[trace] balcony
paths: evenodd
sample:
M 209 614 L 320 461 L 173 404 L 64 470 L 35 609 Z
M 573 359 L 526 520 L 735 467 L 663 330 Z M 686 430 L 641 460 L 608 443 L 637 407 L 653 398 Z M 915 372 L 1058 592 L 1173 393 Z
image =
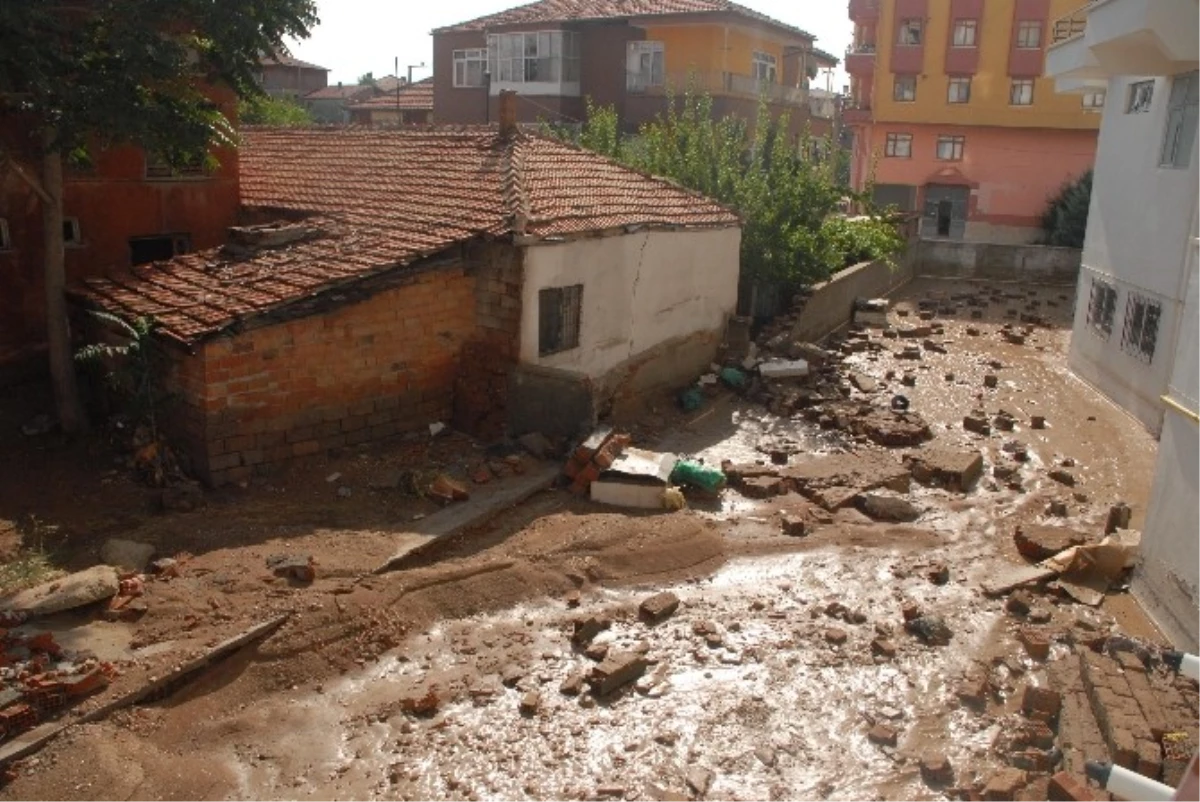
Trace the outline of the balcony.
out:
M 860 23 L 878 21 L 880 14 L 880 0 L 849 0 L 849 18 L 856 23 Z
M 848 74 L 855 75 L 868 75 L 874 72 L 876 57 L 876 46 L 872 43 L 866 43 L 848 48 L 845 55 L 845 68 Z
M 1062 86 L 1068 87 L 1114 75 L 1168 75 L 1194 69 L 1200 60 L 1200 49 L 1195 32 L 1200 25 L 1200 11 L 1195 0 L 1094 0 L 1054 23 L 1053 30 L 1054 42 L 1047 52 L 1046 74 Z
M 869 124 L 872 120 L 872 111 L 870 105 L 866 104 L 859 104 L 857 105 L 847 105 L 843 110 L 842 120 L 845 125 L 852 126 Z
M 650 96 L 664 96 L 671 92 L 681 94 L 688 90 L 708 94 L 714 97 L 730 97 L 754 100 L 764 96 L 769 103 L 798 107 L 808 107 L 809 91 L 802 87 L 793 87 L 759 80 L 753 76 L 724 72 L 714 72 L 693 71 L 688 73 L 667 74 L 661 83 L 651 84 L 643 74 L 627 73 L 627 89 L 629 93 Z

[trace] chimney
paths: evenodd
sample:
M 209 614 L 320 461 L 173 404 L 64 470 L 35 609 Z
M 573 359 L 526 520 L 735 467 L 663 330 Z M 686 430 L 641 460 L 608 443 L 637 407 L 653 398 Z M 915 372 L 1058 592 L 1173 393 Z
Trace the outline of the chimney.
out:
M 508 137 L 517 134 L 517 92 L 510 90 L 501 90 L 499 94 L 499 129 L 502 136 Z

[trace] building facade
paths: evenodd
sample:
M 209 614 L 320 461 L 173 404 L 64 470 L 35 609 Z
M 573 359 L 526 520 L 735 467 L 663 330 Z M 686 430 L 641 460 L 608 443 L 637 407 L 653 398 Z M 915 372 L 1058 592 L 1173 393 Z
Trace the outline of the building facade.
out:
M 1196 171 L 1200 163 L 1196 125 L 1200 106 L 1200 46 L 1197 42 L 1200 8 L 1196 0 L 1098 0 L 1055 21 L 1055 42 L 1047 54 L 1047 73 L 1068 96 L 1104 91 L 1106 95 L 1070 355 L 1072 369 L 1160 436 L 1159 457 L 1143 535 L 1141 564 L 1134 575 L 1133 591 L 1167 634 L 1193 652 L 1197 649 L 1200 608 L 1200 474 L 1197 424 L 1200 401 L 1198 249 L 1200 225 Z
M 848 7 L 856 31 L 845 61 L 852 87 L 844 122 L 854 130 L 852 181 L 859 190 L 873 183 L 876 201 L 921 214 L 921 236 L 993 242 L 1033 242 L 1040 236 L 1040 220 L 1050 198 L 1065 184 L 1093 167 L 1103 90 L 1069 97 L 1055 93 L 1052 81 L 1043 77 L 1043 63 L 1053 21 L 1080 5 L 1077 0 L 853 0 Z
M 716 115 L 735 114 L 754 121 L 760 96 L 765 96 L 775 114 L 787 112 L 794 132 L 811 122 L 815 135 L 828 135 L 833 120 L 811 114 L 808 85 L 819 69 L 837 65 L 837 59 L 815 48 L 813 35 L 726 0 L 695 0 L 684 5 L 689 11 L 664 11 L 652 4 L 632 4 L 615 0 L 544 0 L 533 4 L 434 31 L 434 114 L 437 123 L 484 123 L 495 119 L 497 95 L 504 90 L 517 91 L 520 122 L 580 122 L 586 115 L 586 97 L 597 104 L 614 106 L 626 128 L 633 129 L 666 110 L 669 91 L 681 94 L 689 85 L 712 95 Z
M 415 83 L 394 86 L 390 91 L 384 90 L 379 96 L 353 104 L 348 107 L 350 122 L 354 124 L 379 125 L 427 125 L 433 123 L 433 79 L 429 78 Z
M 327 87 L 329 69 L 284 55 L 263 57 L 259 62 L 259 82 L 265 92 L 274 97 L 289 98 L 295 100 Z

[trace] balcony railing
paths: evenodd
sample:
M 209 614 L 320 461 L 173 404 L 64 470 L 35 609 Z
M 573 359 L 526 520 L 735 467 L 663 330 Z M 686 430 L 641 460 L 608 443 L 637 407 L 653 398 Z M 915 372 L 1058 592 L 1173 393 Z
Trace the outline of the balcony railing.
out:
M 657 81 L 643 74 L 627 73 L 627 88 L 630 93 L 657 96 L 667 95 L 669 91 L 680 95 L 689 90 L 712 95 L 757 99 L 764 96 L 769 102 L 797 106 L 804 106 L 808 100 L 808 92 L 806 88 L 788 86 L 761 80 L 751 76 L 725 72 L 706 72 L 694 71 L 689 73 L 667 74 Z
M 1061 42 L 1086 32 L 1088 10 L 1095 0 L 1092 0 L 1083 6 L 1077 9 L 1070 14 L 1055 21 L 1053 27 L 1053 43 Z

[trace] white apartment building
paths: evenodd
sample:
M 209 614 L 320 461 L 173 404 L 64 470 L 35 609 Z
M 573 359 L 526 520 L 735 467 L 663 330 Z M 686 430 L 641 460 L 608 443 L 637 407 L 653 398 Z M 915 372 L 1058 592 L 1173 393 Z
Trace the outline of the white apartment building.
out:
M 1106 93 L 1070 355 L 1071 368 L 1160 436 L 1158 463 L 1144 530 L 1141 561 L 1134 575 L 1133 592 L 1167 635 L 1189 650 L 1196 651 L 1200 624 L 1200 484 L 1198 412 L 1200 408 L 1200 307 L 1197 269 L 1200 228 L 1198 212 L 1198 112 L 1200 108 L 1200 0 L 1094 0 L 1054 25 L 1054 43 L 1047 52 L 1046 71 L 1061 92 Z

